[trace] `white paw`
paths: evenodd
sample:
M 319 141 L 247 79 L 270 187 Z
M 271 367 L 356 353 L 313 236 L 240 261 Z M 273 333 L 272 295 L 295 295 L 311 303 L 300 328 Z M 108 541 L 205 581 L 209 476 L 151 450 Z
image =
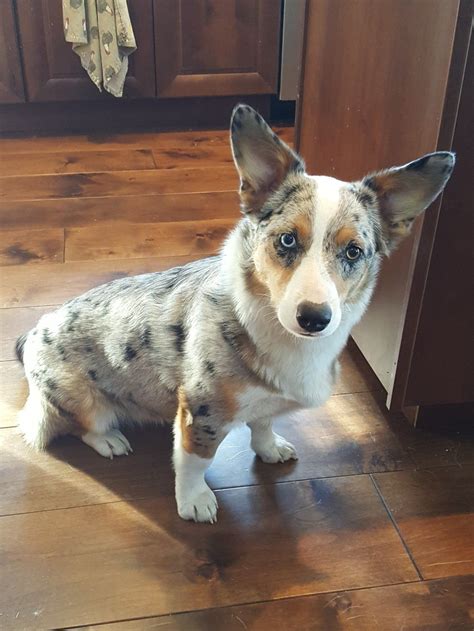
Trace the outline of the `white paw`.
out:
M 113 456 L 127 455 L 133 451 L 129 442 L 125 436 L 117 429 L 110 429 L 107 433 L 99 434 L 93 432 L 89 432 L 83 435 L 82 438 L 83 442 L 90 446 L 101 455 L 107 458 L 113 459 Z
M 252 442 L 252 447 L 256 454 L 266 463 L 270 463 L 285 462 L 291 459 L 297 460 L 297 455 L 295 447 L 289 442 L 278 434 L 274 433 L 271 441 L 264 441 Z
M 179 516 L 183 519 L 188 520 L 193 520 L 196 522 L 203 522 L 216 523 L 217 519 L 217 511 L 218 505 L 216 497 L 212 490 L 206 485 L 199 489 L 189 493 L 182 493 L 176 498 Z

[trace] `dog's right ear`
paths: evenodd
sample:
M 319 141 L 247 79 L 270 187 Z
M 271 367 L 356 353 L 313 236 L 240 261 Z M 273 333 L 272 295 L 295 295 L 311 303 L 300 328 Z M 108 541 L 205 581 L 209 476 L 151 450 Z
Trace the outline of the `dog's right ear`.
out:
M 233 110 L 230 129 L 231 133 L 231 143 L 234 161 L 240 177 L 240 187 L 241 207 L 244 213 L 260 218 L 263 205 L 270 194 L 280 186 L 290 172 L 304 172 L 304 161 L 275 134 L 260 115 L 248 105 L 237 105 Z

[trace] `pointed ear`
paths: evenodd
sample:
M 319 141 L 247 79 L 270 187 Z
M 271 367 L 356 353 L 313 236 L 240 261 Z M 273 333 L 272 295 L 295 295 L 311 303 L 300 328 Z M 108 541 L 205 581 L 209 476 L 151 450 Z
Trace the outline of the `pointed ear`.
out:
M 231 119 L 231 145 L 235 164 L 240 177 L 240 189 L 241 205 L 243 212 L 261 218 L 261 210 L 268 196 L 279 187 L 290 172 L 304 172 L 304 161 L 275 134 L 260 115 L 250 107 L 245 105 L 239 105 L 234 108 Z
M 424 156 L 405 165 L 381 171 L 370 175 L 363 179 L 362 186 L 370 189 L 376 194 L 381 215 L 384 243 L 388 252 L 392 250 L 409 232 L 415 218 L 427 208 L 443 190 L 451 175 L 455 162 L 455 154 L 450 152 L 435 152 Z

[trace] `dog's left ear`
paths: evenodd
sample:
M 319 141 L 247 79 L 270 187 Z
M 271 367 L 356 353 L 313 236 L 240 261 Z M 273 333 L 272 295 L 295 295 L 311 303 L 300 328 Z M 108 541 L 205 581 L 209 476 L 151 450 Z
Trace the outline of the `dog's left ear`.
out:
M 384 247 L 388 253 L 409 233 L 414 220 L 420 214 L 430 205 L 443 190 L 449 179 L 453 170 L 455 162 L 455 154 L 450 152 L 435 152 L 424 156 L 405 165 L 378 172 L 370 175 L 363 179 L 362 184 L 376 193 L 382 221 Z
M 233 110 L 230 129 L 231 133 L 231 143 L 234 161 L 240 177 L 240 194 L 243 212 L 254 216 L 258 218 L 262 218 L 262 208 L 269 195 L 279 187 L 290 172 L 304 172 L 304 161 L 275 134 L 260 115 L 248 105 L 238 105 Z

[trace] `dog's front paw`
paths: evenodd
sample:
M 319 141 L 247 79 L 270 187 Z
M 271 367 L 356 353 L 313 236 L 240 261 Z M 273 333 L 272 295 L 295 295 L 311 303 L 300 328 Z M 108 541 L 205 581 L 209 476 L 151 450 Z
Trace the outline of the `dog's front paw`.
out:
M 183 519 L 188 520 L 193 520 L 196 522 L 203 522 L 216 523 L 217 519 L 217 511 L 218 505 L 216 497 L 212 490 L 206 485 L 198 490 L 187 493 L 178 494 L 176 498 L 179 516 Z
M 272 440 L 270 441 L 252 441 L 252 447 L 256 454 L 266 463 L 282 463 L 292 459 L 297 461 L 297 454 L 294 446 L 280 435 L 273 433 Z

